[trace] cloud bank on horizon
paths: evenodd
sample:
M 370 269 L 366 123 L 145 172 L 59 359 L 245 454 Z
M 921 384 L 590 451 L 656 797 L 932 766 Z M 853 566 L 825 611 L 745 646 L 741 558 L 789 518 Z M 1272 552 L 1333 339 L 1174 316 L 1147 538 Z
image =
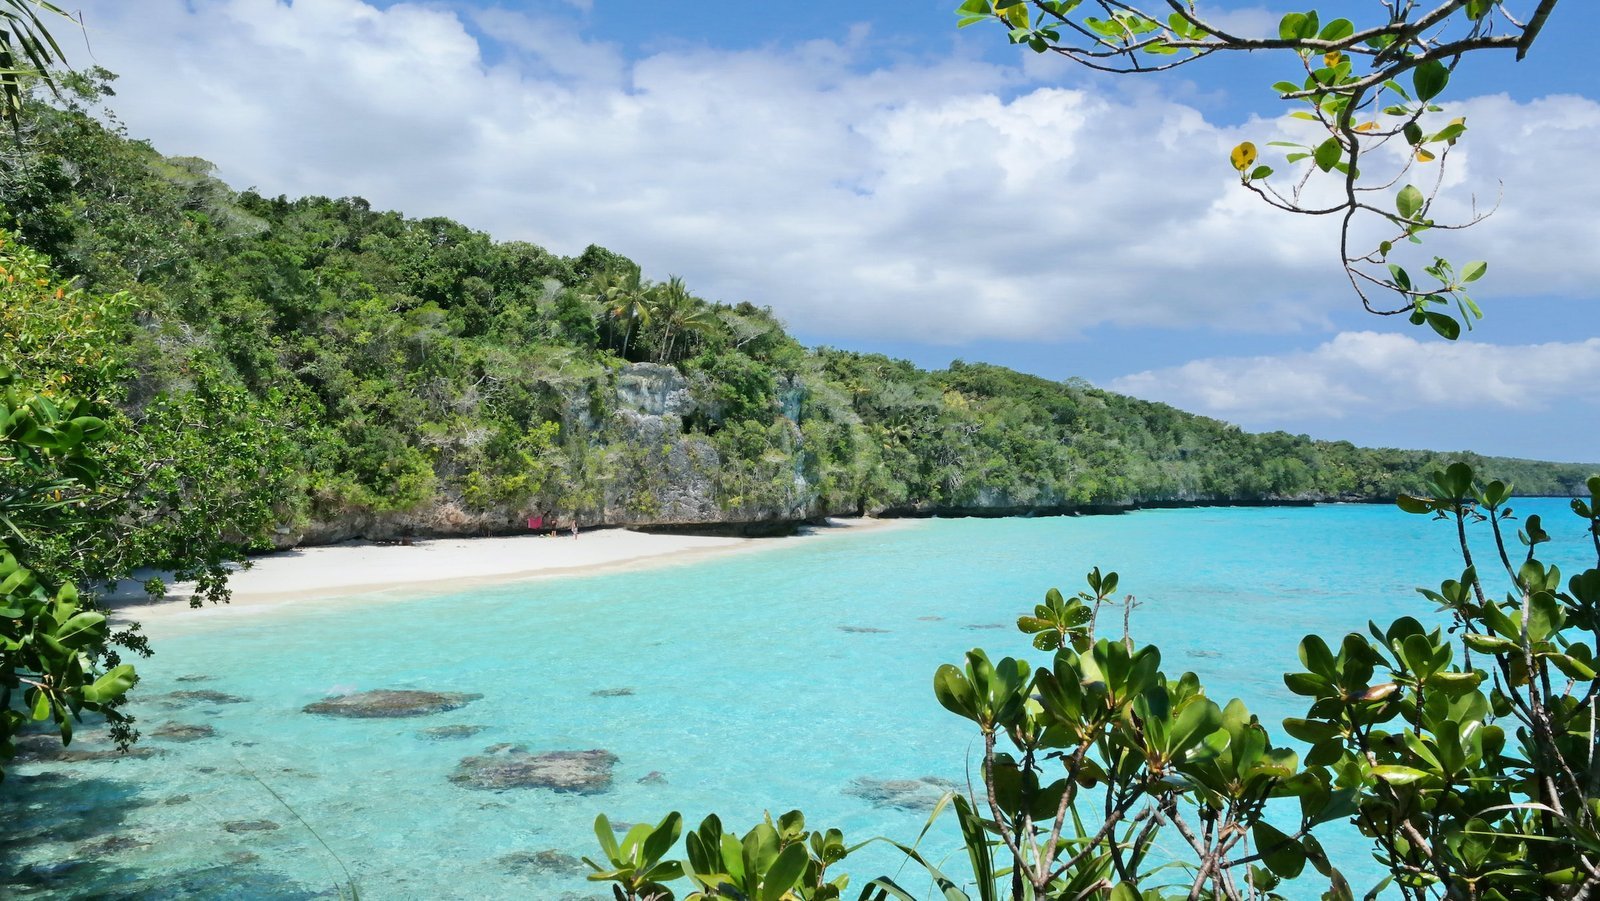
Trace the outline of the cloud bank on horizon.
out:
M 1594 385 L 1600 385 L 1600 338 L 1533 345 L 1497 345 L 1469 341 L 1442 343 L 1406 335 L 1347 331 L 1310 350 L 1269 356 L 1199 359 L 1175 367 L 1137 372 L 1112 381 L 1111 390 L 1143 397 L 1158 397 L 1184 409 L 1201 409 L 1240 423 L 1260 425 L 1314 411 L 1321 417 L 1340 419 L 1376 407 L 1402 411 L 1468 406 L 1490 415 L 1512 411 L 1544 411 L 1560 405 L 1569 397 L 1584 399 L 1589 407 L 1600 407 Z
M 1234 143 L 1293 134 L 1290 119 L 1219 125 L 1155 88 L 1111 94 L 1041 82 L 1039 65 L 1001 65 L 955 55 L 878 60 L 859 50 L 856 33 L 745 50 L 677 45 L 638 56 L 587 36 L 570 15 L 541 18 L 499 7 L 370 4 L 361 0 L 87 0 L 95 61 L 122 75 L 113 105 L 134 132 L 165 151 L 215 160 L 224 179 L 268 193 L 356 195 L 415 216 L 448 215 L 503 239 L 530 240 L 570 255 L 595 242 L 638 259 L 653 279 L 679 273 L 704 297 L 771 305 L 794 329 L 841 344 L 878 338 L 957 346 L 975 341 L 1069 342 L 1098 327 L 1283 334 L 1287 343 L 1327 337 L 1354 302 L 1334 260 L 1331 223 L 1277 213 L 1239 189 L 1225 158 Z M 1459 241 L 1493 260 L 1484 295 L 1589 297 L 1600 280 L 1600 180 L 1589 159 L 1600 144 L 1600 101 L 1570 94 L 1524 102 L 1488 95 L 1455 103 L 1474 130 L 1452 161 L 1453 202 L 1503 200 L 1497 214 Z M 1297 381 L 1333 386 L 1339 409 L 1394 401 L 1376 386 L 1337 388 L 1341 373 L 1379 345 L 1476 369 L 1513 350 L 1539 371 L 1595 349 L 1586 343 L 1503 348 L 1477 342 L 1446 350 L 1409 338 L 1350 332 L 1312 349 L 1245 361 L 1216 359 L 1122 377 L 1113 387 L 1205 412 L 1269 420 Z M 1553 399 L 1586 384 L 1521 385 Z

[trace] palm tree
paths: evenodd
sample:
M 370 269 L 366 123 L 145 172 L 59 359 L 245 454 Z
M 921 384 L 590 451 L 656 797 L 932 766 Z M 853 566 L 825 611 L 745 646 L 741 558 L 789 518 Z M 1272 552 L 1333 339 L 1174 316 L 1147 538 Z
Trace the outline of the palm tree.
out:
M 653 290 L 642 280 L 638 269 L 626 267 L 621 269 L 607 269 L 594 276 L 583 296 L 587 299 L 597 300 L 603 304 L 611 321 L 624 320 L 625 324 L 620 354 L 625 360 L 630 340 L 638 326 L 648 325 L 653 311 Z
M 586 302 L 597 304 L 607 312 L 607 330 L 609 343 L 612 331 L 609 313 L 612 297 L 619 291 L 620 273 L 614 269 L 609 268 L 593 273 L 578 295 Z
M 670 276 L 667 283 L 656 286 L 654 296 L 655 313 L 662 323 L 662 332 L 658 349 L 658 362 L 672 362 L 679 339 L 687 333 L 704 334 L 715 327 L 718 321 L 709 307 L 688 291 L 681 276 Z
M 55 86 L 50 74 L 51 67 L 65 60 L 63 52 L 39 16 L 41 12 L 76 22 L 73 17 L 46 0 L 0 0 L 0 121 L 10 126 L 15 133 L 19 128 L 22 105 L 26 95 L 26 77 L 38 77 L 53 91 Z

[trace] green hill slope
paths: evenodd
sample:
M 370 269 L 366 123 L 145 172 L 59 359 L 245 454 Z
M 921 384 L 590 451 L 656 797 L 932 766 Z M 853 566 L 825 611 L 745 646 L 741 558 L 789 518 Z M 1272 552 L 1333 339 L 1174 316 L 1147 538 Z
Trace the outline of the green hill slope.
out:
M 767 309 L 702 301 L 677 282 L 651 286 L 628 259 L 596 246 L 571 259 L 522 242 L 500 242 L 445 218 L 409 219 L 354 198 L 273 198 L 230 190 L 199 159 L 164 156 L 83 111 L 101 88 L 85 83 L 71 109 L 29 108 L 25 149 L 0 172 L 0 224 L 92 293 L 126 292 L 133 301 L 115 326 L 127 366 L 119 402 L 135 414 L 160 396 L 229 395 L 295 474 L 274 488 L 278 545 L 344 538 L 513 531 L 535 515 L 562 523 L 684 525 L 784 523 L 831 513 L 1016 513 L 1096 510 L 1154 503 L 1235 503 L 1383 498 L 1414 489 L 1447 455 L 1361 448 L 1280 433 L 1248 434 L 1228 424 L 1071 382 L 1054 382 L 979 363 L 930 372 L 887 357 L 800 346 Z M 1532 494 L 1569 494 L 1591 468 L 1451 454 Z

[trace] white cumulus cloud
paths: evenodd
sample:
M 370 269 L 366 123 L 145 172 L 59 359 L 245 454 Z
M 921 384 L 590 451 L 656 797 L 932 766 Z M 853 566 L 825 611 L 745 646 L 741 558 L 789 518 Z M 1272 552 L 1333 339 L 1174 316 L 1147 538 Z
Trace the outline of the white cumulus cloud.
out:
M 1485 410 L 1524 413 L 1600 405 L 1600 338 L 1526 345 L 1495 345 L 1465 341 L 1449 343 L 1417 340 L 1411 336 L 1364 331 L 1343 333 L 1311 350 L 1278 355 L 1200 359 L 1174 367 L 1140 372 L 1113 380 L 1110 389 L 1251 426 L 1275 427 L 1279 422 L 1335 419 L 1352 415 L 1377 416 L 1414 411 L 1474 413 Z
M 1317 327 L 1354 302 L 1338 279 L 1328 222 L 1273 212 L 1240 189 L 1224 162 L 1228 148 L 1247 137 L 1262 143 L 1290 130 L 1286 121 L 1223 128 L 1182 103 L 1148 92 L 1117 98 L 1030 82 L 1029 70 L 949 57 L 882 63 L 864 59 L 854 37 L 733 51 L 680 46 L 637 59 L 568 25 L 500 9 L 401 3 L 381 7 L 357 0 L 85 0 L 97 62 L 123 75 L 114 105 L 136 134 L 167 152 L 209 157 L 232 183 L 268 193 L 354 195 L 415 215 L 449 215 L 504 239 L 532 240 L 567 254 L 597 242 L 638 259 L 652 278 L 681 273 L 705 297 L 771 304 L 793 327 L 832 338 L 886 337 L 925 342 L 1063 339 L 1097 325 L 1270 330 Z M 1526 104 L 1486 97 L 1464 104 L 1472 126 L 1494 138 L 1463 142 L 1461 178 L 1493 197 L 1497 178 L 1507 186 L 1504 208 L 1473 239 L 1489 245 L 1494 290 L 1591 295 L 1600 273 L 1600 174 L 1585 159 L 1600 142 L 1600 104 L 1576 96 Z

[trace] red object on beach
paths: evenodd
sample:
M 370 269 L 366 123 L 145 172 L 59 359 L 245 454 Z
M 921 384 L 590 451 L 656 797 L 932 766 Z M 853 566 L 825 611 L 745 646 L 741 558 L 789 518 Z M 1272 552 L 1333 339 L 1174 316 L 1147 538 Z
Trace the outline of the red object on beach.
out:
M 536 530 L 542 527 L 544 517 L 542 515 L 538 517 L 528 517 L 528 528 L 531 530 Z

